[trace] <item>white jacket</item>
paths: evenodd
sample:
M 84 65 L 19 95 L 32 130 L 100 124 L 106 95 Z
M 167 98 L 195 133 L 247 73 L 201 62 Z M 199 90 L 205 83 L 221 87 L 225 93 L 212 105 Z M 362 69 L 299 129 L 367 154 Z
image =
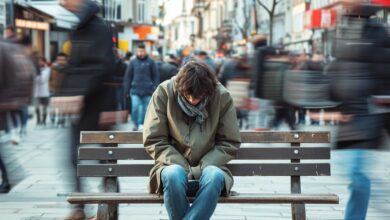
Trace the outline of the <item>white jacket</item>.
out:
M 34 93 L 34 97 L 38 98 L 41 97 L 48 97 L 50 96 L 49 87 L 50 72 L 50 68 L 46 66 L 42 68 L 41 69 L 41 74 L 36 76 L 35 81 Z

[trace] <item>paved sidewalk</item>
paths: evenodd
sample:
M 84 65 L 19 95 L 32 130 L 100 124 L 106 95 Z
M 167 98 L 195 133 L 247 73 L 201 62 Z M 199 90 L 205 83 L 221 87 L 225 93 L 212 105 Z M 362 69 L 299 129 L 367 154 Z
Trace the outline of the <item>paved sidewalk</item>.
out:
M 40 220 L 63 219 L 70 211 L 70 207 L 66 201 L 66 194 L 72 190 L 73 184 L 70 177 L 71 173 L 68 164 L 68 129 L 61 128 L 38 128 L 31 126 L 25 139 L 20 145 L 11 145 L 3 146 L 3 151 L 7 157 L 6 163 L 10 170 L 9 176 L 14 182 L 19 181 L 8 194 L 0 194 L 0 219 L 9 220 Z M 337 193 L 340 197 L 340 205 L 307 205 L 307 219 L 342 219 L 345 205 L 348 195 L 346 172 L 342 169 L 346 164 L 344 155 L 338 151 L 332 151 L 332 177 L 302 177 L 302 192 L 307 193 Z M 390 159 L 390 152 L 374 152 L 369 156 L 372 160 L 370 171 L 372 178 L 372 196 L 367 220 L 377 220 L 390 219 Z M 219 220 L 291 219 L 290 205 L 244 205 L 231 204 L 218 206 L 213 219 Z M 234 190 L 240 192 L 261 192 L 265 193 L 284 192 L 289 193 L 289 177 L 243 177 L 236 179 Z M 120 219 L 153 220 L 168 219 L 164 207 L 160 205 L 120 205 Z M 147 178 L 121 178 L 121 192 L 146 191 Z M 86 183 L 88 192 L 97 191 L 101 180 L 97 178 Z M 96 206 L 87 206 L 90 217 L 94 213 Z M 314 129 L 330 129 L 318 127 Z

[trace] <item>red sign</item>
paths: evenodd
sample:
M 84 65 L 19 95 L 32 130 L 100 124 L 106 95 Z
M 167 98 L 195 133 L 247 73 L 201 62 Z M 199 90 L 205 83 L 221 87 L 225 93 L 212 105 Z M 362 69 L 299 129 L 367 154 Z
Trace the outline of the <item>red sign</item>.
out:
M 319 9 L 315 10 L 312 10 L 305 13 L 305 21 L 304 28 L 308 29 L 312 29 L 327 28 L 335 25 L 336 21 L 336 11 L 332 9 Z
M 390 0 L 372 0 L 372 3 L 375 4 L 381 5 L 384 6 L 390 6 Z

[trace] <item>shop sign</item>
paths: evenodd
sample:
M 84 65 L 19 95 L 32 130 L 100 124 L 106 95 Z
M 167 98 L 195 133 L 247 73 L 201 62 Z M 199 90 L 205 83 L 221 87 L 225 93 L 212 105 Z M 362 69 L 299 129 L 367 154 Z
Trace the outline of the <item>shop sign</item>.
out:
M 16 27 L 20 28 L 33 29 L 38 30 L 42 30 L 46 31 L 49 30 L 49 23 L 44 22 L 32 21 L 33 20 L 16 19 L 15 22 Z
M 390 6 L 390 0 L 372 0 L 372 3 L 375 4 L 381 5 L 384 6 Z
M 332 9 L 319 9 L 315 10 L 312 10 L 305 13 L 305 22 L 304 27 L 307 29 L 315 29 L 326 28 L 334 26 L 336 22 L 336 11 Z

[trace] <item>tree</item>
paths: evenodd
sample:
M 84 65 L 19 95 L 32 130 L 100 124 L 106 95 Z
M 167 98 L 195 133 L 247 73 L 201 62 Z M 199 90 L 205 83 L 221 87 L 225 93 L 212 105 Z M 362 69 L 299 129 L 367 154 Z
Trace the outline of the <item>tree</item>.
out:
M 236 25 L 241 33 L 243 39 L 248 40 L 248 31 L 250 27 L 251 23 L 250 18 L 250 14 L 248 11 L 248 5 L 246 0 L 242 1 L 242 3 L 243 5 L 241 9 L 242 9 L 242 14 L 244 21 L 242 24 L 242 25 L 237 21 L 237 17 L 236 13 L 233 17 L 234 17 L 234 21 Z M 235 8 L 237 8 L 237 2 L 235 2 Z
M 275 12 L 276 6 L 283 0 L 272 0 L 272 3 L 271 8 L 268 8 L 265 4 L 261 2 L 263 0 L 257 0 L 258 4 L 263 8 L 264 8 L 267 13 L 268 13 L 269 17 L 269 42 L 272 43 L 273 41 L 273 25 Z

